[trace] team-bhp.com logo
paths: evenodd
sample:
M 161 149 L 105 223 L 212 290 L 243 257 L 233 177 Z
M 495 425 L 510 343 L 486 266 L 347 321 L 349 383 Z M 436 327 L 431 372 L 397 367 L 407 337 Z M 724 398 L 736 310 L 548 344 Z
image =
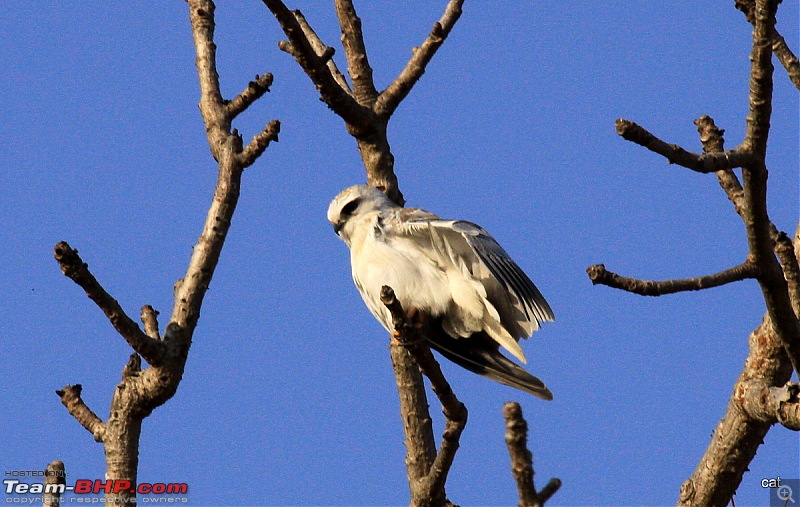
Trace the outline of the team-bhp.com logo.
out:
M 139 499 L 144 502 L 160 503 L 169 497 L 169 503 L 185 503 L 189 501 L 185 495 L 189 492 L 187 483 L 151 483 L 143 482 L 135 485 L 126 480 L 96 480 L 82 479 L 76 480 L 74 485 L 32 483 L 24 482 L 18 479 L 3 479 L 3 486 L 7 496 L 6 503 L 28 503 L 23 500 L 25 495 L 63 494 L 68 493 L 75 495 L 93 495 L 118 493 L 126 493 L 140 495 L 157 495 Z M 85 500 L 77 500 L 83 502 L 87 501 L 89 497 L 77 497 Z

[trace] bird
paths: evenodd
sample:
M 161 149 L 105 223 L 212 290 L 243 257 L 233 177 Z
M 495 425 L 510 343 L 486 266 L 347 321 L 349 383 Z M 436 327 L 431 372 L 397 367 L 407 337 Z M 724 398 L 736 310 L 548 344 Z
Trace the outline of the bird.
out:
M 535 285 L 491 235 L 474 223 L 462 220 L 447 220 L 420 208 L 405 208 L 395 203 L 380 189 L 365 185 L 354 185 L 343 190 L 330 203 L 326 216 L 335 232 L 349 248 L 353 281 L 371 313 L 391 334 L 394 330 L 391 314 L 380 298 L 382 286 L 390 286 L 408 315 L 422 315 L 426 322 L 424 335 L 430 347 L 449 360 L 470 371 L 546 400 L 554 397 L 544 383 L 503 354 L 501 348 L 523 363 L 528 362 L 518 340 L 529 337 L 546 321 L 555 321 L 552 309 Z

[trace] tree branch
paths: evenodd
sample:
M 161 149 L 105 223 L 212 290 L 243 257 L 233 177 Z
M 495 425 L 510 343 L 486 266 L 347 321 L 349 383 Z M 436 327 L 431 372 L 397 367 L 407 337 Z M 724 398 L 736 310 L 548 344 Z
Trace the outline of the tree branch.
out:
M 338 68 L 332 57 L 335 52 L 334 48 L 326 45 L 324 43 L 310 26 L 305 18 L 299 10 L 295 10 L 293 13 L 296 19 L 311 47 L 316 54 L 321 57 L 329 55 L 326 64 L 334 79 L 341 89 L 352 95 L 352 91 L 345 77 Z
M 788 46 L 784 38 L 774 28 L 771 35 L 772 41 L 772 50 L 787 72 L 790 79 L 799 91 L 800 89 L 800 62 L 797 57 Z
M 713 119 L 706 115 L 704 115 L 693 122 L 697 126 L 701 141 L 705 153 L 710 154 L 719 154 L 724 153 L 724 135 L 725 131 L 717 127 Z M 740 217 L 744 218 L 744 209 L 745 205 L 743 188 L 733 169 L 727 168 L 716 171 L 717 178 L 720 185 L 733 205 L 736 212 Z
M 778 230 L 776 226 L 770 222 L 768 227 L 774 250 L 780 261 L 788 286 L 791 304 L 796 316 L 800 314 L 800 268 L 798 264 L 798 259 L 791 241 L 786 233 Z M 744 189 L 733 171 L 728 169 L 717 171 L 717 175 L 719 183 L 732 203 L 737 214 L 744 220 L 748 217 L 748 206 L 745 199 Z M 724 130 L 718 128 L 711 117 L 704 115 L 695 120 L 705 153 L 723 152 L 724 148 Z
M 104 440 L 106 425 L 85 403 L 81 397 L 82 387 L 79 383 L 75 385 L 67 385 L 62 389 L 55 392 L 60 398 L 62 403 L 73 417 L 86 429 L 91 433 L 97 442 L 101 442 Z
M 212 0 L 188 0 L 200 87 L 200 106 L 211 153 L 218 163 L 218 177 L 214 195 L 201 236 L 195 246 L 185 275 L 174 287 L 175 302 L 170 321 L 165 330 L 162 341 L 159 337 L 157 313 L 150 305 L 142 309 L 141 317 L 146 333 L 124 313 L 117 302 L 105 292 L 73 249 L 66 243 L 56 244 L 55 255 L 63 272 L 81 286 L 87 294 L 106 314 L 119 333 L 123 335 L 135 351 L 122 371 L 122 379 L 113 392 L 108 420 L 104 423 L 82 402 L 80 385 L 66 387 L 56 392 L 72 415 L 104 445 L 107 480 L 126 480 L 135 488 L 137 481 L 139 444 L 142 422 L 152 411 L 172 397 L 181 381 L 203 300 L 214 273 L 238 200 L 243 168 L 256 160 L 270 140 L 276 140 L 279 124 L 272 121 L 243 151 L 242 140 L 237 131 L 230 128 L 233 118 L 266 92 L 271 76 L 261 76 L 231 102 L 222 99 L 215 59 L 216 47 L 213 41 L 215 5 Z M 106 492 L 106 503 L 117 505 L 136 505 L 136 494 L 129 490 Z M 149 367 L 142 369 L 142 357 L 149 363 Z
M 154 309 L 151 305 L 146 305 L 141 308 L 140 319 L 145 328 L 145 332 L 151 339 L 160 340 L 159 327 L 157 319 L 159 312 Z
M 757 0 L 756 5 L 751 58 L 749 110 L 745 140 L 741 143 L 759 157 L 756 161 L 741 168 L 746 206 L 744 220 L 751 260 L 757 265 L 759 272 L 758 280 L 773 325 L 796 372 L 800 373 L 800 324 L 791 304 L 787 282 L 782 268 L 775 255 L 772 239 L 772 225 L 767 212 L 767 182 L 766 153 L 772 108 L 773 72 L 771 45 L 769 35 L 774 28 L 777 2 L 773 0 Z
M 388 117 L 392 115 L 400 103 L 409 93 L 413 87 L 425 72 L 426 67 L 449 34 L 462 13 L 463 0 L 449 0 L 444 13 L 439 21 L 434 24 L 430 33 L 420 47 L 412 49 L 413 55 L 399 75 L 380 95 L 375 106 L 375 110 L 378 115 Z
M 782 231 L 777 231 L 773 238 L 776 254 L 780 260 L 782 269 L 786 280 L 792 307 L 796 316 L 800 317 L 800 266 L 798 263 L 798 258 L 793 243 L 786 233 Z
M 148 336 L 139 327 L 124 311 L 116 300 L 106 292 L 89 270 L 87 265 L 80 257 L 77 250 L 71 248 L 69 244 L 62 241 L 55 245 L 54 255 L 63 273 L 83 289 L 88 297 L 101 309 L 117 331 L 136 352 L 142 355 L 149 364 L 159 364 L 163 359 L 165 348 L 161 342 Z
M 280 43 L 279 48 L 291 54 L 316 86 L 321 98 L 331 109 L 348 123 L 356 125 L 364 125 L 368 123 L 372 113 L 370 109 L 361 106 L 345 87 L 344 89 L 334 76 L 327 64 L 333 55 L 332 51 L 318 55 L 298 20 L 297 13 L 289 10 L 281 0 L 263 0 L 263 2 L 276 18 L 288 39 L 288 43 Z M 309 28 L 307 22 L 303 24 Z
M 770 386 L 759 380 L 752 380 L 739 386 L 743 393 L 739 395 L 742 402 L 742 408 L 750 418 L 770 425 L 778 423 L 793 431 L 800 431 L 800 384 L 794 383 L 788 383 L 781 387 Z
M 800 63 L 797 58 L 787 45 L 785 40 L 773 25 L 769 35 L 772 42 L 772 51 L 787 71 L 790 79 L 800 91 Z M 755 0 L 735 0 L 735 4 L 736 8 L 744 13 L 747 21 L 754 25 L 756 22 L 756 13 L 755 15 L 756 4 Z
M 200 108 L 204 121 L 211 151 L 218 163 L 218 179 L 214 195 L 202 233 L 195 247 L 185 276 L 175 291 L 175 304 L 170 322 L 178 326 L 172 328 L 186 345 L 190 343 L 192 331 L 196 325 L 203 299 L 207 291 L 220 256 L 238 200 L 243 169 L 254 162 L 272 140 L 278 139 L 279 123 L 275 120 L 269 123 L 261 133 L 255 136 L 243 152 L 241 138 L 236 131 L 231 132 L 231 124 L 234 114 L 243 104 L 255 99 L 253 95 L 249 95 L 226 105 L 221 98 L 218 73 L 216 67 L 216 46 L 213 41 L 214 29 L 214 3 L 210 0 L 189 0 L 189 6 L 193 37 L 197 54 L 196 61 L 200 86 Z
M 714 153 L 698 154 L 689 152 L 677 145 L 664 142 L 642 127 L 635 123 L 624 119 L 617 119 L 615 126 L 618 134 L 626 140 L 636 143 L 666 158 L 670 164 L 674 163 L 700 173 L 710 173 L 725 169 L 732 169 L 752 163 L 754 159 L 752 153 L 748 150 L 738 148 L 721 153 Z
M 341 39 L 348 63 L 348 72 L 353 83 L 353 93 L 358 103 L 371 108 L 378 96 L 373 80 L 373 72 L 369 62 L 361 28 L 361 20 L 358 16 L 351 0 L 334 0 L 342 35 Z
M 278 142 L 278 135 L 280 131 L 280 123 L 276 120 L 271 120 L 260 133 L 256 134 L 250 142 L 242 151 L 239 157 L 242 167 L 245 168 L 253 164 L 263 153 L 271 142 Z
M 505 440 L 510 454 L 512 474 L 517 485 L 519 500 L 519 507 L 542 507 L 561 486 L 561 480 L 552 477 L 548 483 L 541 491 L 537 492 L 534 483 L 533 456 L 527 445 L 528 426 L 524 418 L 519 403 L 515 402 L 509 402 L 504 405 L 503 410 L 506 428 Z
M 593 284 L 599 284 L 623 290 L 644 296 L 659 296 L 681 292 L 702 290 L 715 287 L 742 280 L 756 277 L 756 270 L 754 265 L 746 261 L 741 264 L 714 274 L 684 279 L 677 279 L 661 281 L 643 280 L 621 276 L 613 272 L 607 270 L 603 264 L 593 265 L 587 268 L 587 273 Z
M 428 444 L 433 445 L 434 459 L 430 463 L 431 449 L 416 450 L 415 454 L 426 456 L 429 463 L 426 469 L 420 469 L 412 484 L 412 506 L 424 499 L 438 499 L 442 501 L 446 500 L 445 487 L 446 479 L 459 445 L 459 440 L 467 421 L 467 409 L 456 397 L 418 328 L 412 324 L 390 286 L 382 286 L 381 301 L 391 313 L 395 330 L 394 337 L 410 353 L 420 370 L 431 382 L 432 388 L 443 406 L 446 426 L 438 453 L 431 438 Z M 409 418 L 404 411 L 404 421 Z M 412 441 L 412 447 L 420 444 Z
M 53 485 L 57 487 L 66 485 L 66 476 L 64 463 L 59 460 L 55 460 L 48 465 L 45 470 L 45 490 L 42 499 L 42 505 L 46 507 L 56 507 L 62 504 L 63 498 L 60 490 L 52 490 Z
M 342 31 L 342 39 L 353 85 L 351 89 L 332 61 L 333 50 L 322 42 L 299 11 L 289 11 L 281 0 L 262 0 L 279 22 L 288 40 L 279 44 L 280 48 L 292 55 L 314 84 L 322 100 L 345 121 L 347 132 L 356 139 L 366 172 L 368 184 L 383 191 L 401 207 L 405 202 L 394 171 L 394 160 L 387 137 L 388 122 L 393 111 L 410 90 L 458 18 L 463 1 L 451 0 L 443 17 L 394 83 L 377 98 L 360 21 L 350 0 L 336 0 L 336 9 Z M 413 505 L 440 504 L 446 501 L 444 485 L 466 417 L 466 409 L 448 400 L 452 391 L 437 379 L 437 368 L 426 366 L 425 352 L 420 353 L 421 367 L 412 360 L 412 347 L 405 347 L 393 340 L 389 346 L 398 387 L 407 448 L 406 461 Z M 437 452 L 420 367 L 427 368 L 426 372 L 443 404 L 447 421 L 441 449 Z M 425 490 L 431 492 L 431 497 L 421 496 Z M 424 345 L 419 348 L 430 352 Z
M 256 75 L 254 80 L 249 82 L 246 88 L 233 99 L 226 103 L 226 114 L 233 119 L 248 108 L 253 103 L 267 92 L 272 84 L 273 80 L 273 75 L 269 73 L 261 75 Z
M 770 34 L 774 29 L 777 4 L 774 0 L 756 0 L 752 50 L 750 58 L 751 62 L 750 81 L 749 110 L 745 139 L 743 143 L 744 147 L 763 157 L 766 153 L 772 107 L 773 76 L 774 68 L 771 60 L 772 56 Z M 753 164 L 743 164 L 748 166 Z
M 742 371 L 735 385 L 724 416 L 713 433 L 710 443 L 692 475 L 682 486 L 678 506 L 711 506 L 726 507 L 741 482 L 743 476 L 767 433 L 774 422 L 765 421 L 755 409 L 751 411 L 759 417 L 753 418 L 750 413 L 754 403 L 759 401 L 749 399 L 753 386 L 783 386 L 791 379 L 792 370 L 780 340 L 775 333 L 768 314 L 761 323 L 749 336 L 749 354 Z

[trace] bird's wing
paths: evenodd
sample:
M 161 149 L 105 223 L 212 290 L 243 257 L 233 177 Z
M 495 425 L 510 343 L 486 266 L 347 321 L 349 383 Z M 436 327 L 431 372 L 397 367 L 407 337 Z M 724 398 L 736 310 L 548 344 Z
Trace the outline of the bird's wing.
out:
M 422 249 L 429 243 L 428 248 L 444 262 L 453 267 L 465 268 L 485 286 L 489 300 L 497 309 L 504 327 L 516 338 L 526 338 L 539 328 L 539 322 L 555 320 L 552 309 L 535 285 L 491 235 L 478 225 L 465 221 L 444 220 L 433 214 L 419 209 L 395 209 L 396 216 L 392 223 L 393 233 L 412 238 L 417 237 Z

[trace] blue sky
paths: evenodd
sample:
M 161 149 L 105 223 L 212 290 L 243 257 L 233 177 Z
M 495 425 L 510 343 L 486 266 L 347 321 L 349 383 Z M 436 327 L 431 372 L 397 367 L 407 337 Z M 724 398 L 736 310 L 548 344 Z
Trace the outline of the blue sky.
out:
M 518 399 L 527 417 L 539 486 L 555 475 L 565 483 L 553 505 L 671 505 L 707 446 L 747 355 L 747 334 L 758 325 L 765 308 L 756 283 L 746 282 L 698 293 L 648 299 L 590 284 L 584 268 L 599 262 L 624 275 L 657 279 L 696 276 L 728 268 L 744 260 L 746 244 L 741 224 L 713 175 L 694 174 L 618 137 L 613 126 L 618 116 L 636 121 L 663 139 L 700 152 L 694 119 L 707 113 L 725 130 L 728 148 L 740 143 L 745 128 L 751 28 L 731 2 L 517 2 L 498 8 L 489 1 L 466 2 L 463 17 L 391 123 L 390 136 L 400 184 L 409 205 L 481 224 L 497 238 L 545 294 L 558 317 L 524 345 L 531 370 L 554 392 L 554 402 L 538 400 L 443 363 L 443 370 L 471 414 L 448 485 L 450 499 L 463 505 L 513 505 L 517 501 L 503 438 L 502 403 Z M 149 3 L 9 1 L 0 38 L 3 106 L 0 139 L 1 229 L 3 353 L 0 368 L 0 470 L 29 470 L 61 458 L 72 479 L 104 477 L 103 449 L 63 408 L 53 390 L 80 382 L 86 403 L 104 418 L 130 349 L 77 286 L 62 276 L 52 256 L 52 245 L 63 239 L 79 250 L 99 280 L 132 316 L 146 303 L 169 315 L 173 283 L 183 274 L 210 200 L 216 174 L 197 107 L 198 90 L 186 3 L 178 1 Z M 256 74 L 274 73 L 273 90 L 234 124 L 247 140 L 273 117 L 282 120 L 281 138 L 244 176 L 241 200 L 200 320 L 182 384 L 174 398 L 144 421 L 139 476 L 145 482 L 189 482 L 192 502 L 207 505 L 405 505 L 408 499 L 402 430 L 385 332 L 367 311 L 350 279 L 348 253 L 324 219 L 328 201 L 343 188 L 365 179 L 355 144 L 291 58 L 276 48 L 282 34 L 266 8 L 257 0 L 233 0 L 217 5 L 218 64 L 224 93 L 231 98 Z M 378 87 L 388 85 L 440 15 L 445 2 L 357 2 Z M 769 154 L 770 214 L 779 228 L 793 233 L 798 217 L 798 93 L 778 67 Z M 798 434 L 774 427 L 739 488 L 736 505 L 765 504 L 762 477 L 798 477 Z M 333 7 L 326 2 L 295 2 L 328 45 L 340 46 Z M 796 53 L 799 49 L 797 3 L 782 4 L 778 27 Z M 431 398 L 432 412 L 440 424 L 438 402 Z

